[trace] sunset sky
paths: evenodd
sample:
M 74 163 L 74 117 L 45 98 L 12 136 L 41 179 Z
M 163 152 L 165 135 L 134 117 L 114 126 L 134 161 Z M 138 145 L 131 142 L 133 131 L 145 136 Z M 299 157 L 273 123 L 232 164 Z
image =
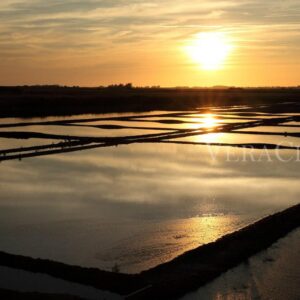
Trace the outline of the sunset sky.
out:
M 84 0 L 0 0 L 0 85 L 37 84 L 56 84 L 92 86 L 131 82 L 135 85 L 190 86 L 234 85 L 239 86 L 278 86 L 300 85 L 300 0 L 294 0 L 255 0 L 209 0 L 198 1 L 174 0 Z

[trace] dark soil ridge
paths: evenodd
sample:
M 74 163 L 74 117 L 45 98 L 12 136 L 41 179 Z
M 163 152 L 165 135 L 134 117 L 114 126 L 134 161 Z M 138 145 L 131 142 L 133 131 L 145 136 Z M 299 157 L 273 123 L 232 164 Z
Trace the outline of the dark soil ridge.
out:
M 45 273 L 55 277 L 109 291 L 123 295 L 128 299 L 175 299 L 189 292 L 197 289 L 201 286 L 207 283 L 229 269 L 245 261 L 251 256 L 265 249 L 282 237 L 300 225 L 300 203 L 292 207 L 264 218 L 242 229 L 227 235 L 211 243 L 199 247 L 193 250 L 187 252 L 168 262 L 138 274 L 126 274 L 104 271 L 94 268 L 87 268 L 41 259 L 36 259 L 28 257 L 0 252 L 0 265 L 18 269 L 41 273 Z
M 266 217 L 256 222 L 237 231 L 222 237 L 216 241 L 199 247 L 193 250 L 187 252 L 168 262 L 141 273 L 141 276 L 145 278 L 150 282 L 152 286 L 140 293 L 134 295 L 129 299 L 175 299 L 187 293 L 197 289 L 231 268 L 236 266 L 245 261 L 251 256 L 265 249 L 294 229 L 300 226 L 300 203 L 285 210 Z

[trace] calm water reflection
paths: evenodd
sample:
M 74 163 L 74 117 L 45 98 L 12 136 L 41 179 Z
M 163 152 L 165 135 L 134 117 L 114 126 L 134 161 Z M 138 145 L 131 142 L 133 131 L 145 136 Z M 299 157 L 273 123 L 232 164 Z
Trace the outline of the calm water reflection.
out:
M 237 132 L 233 133 L 221 133 L 223 132 L 216 133 L 212 133 L 202 134 L 175 139 L 178 141 L 192 142 L 199 143 L 215 143 L 234 144 L 238 144 L 265 143 L 285 146 L 296 147 L 300 147 L 300 139 L 297 137 L 293 137 L 281 135 L 266 135 L 262 130 L 262 134 L 248 134 L 244 133 L 242 134 Z M 247 131 L 252 131 L 252 129 L 248 129 Z
M 246 300 L 260 299 L 263 300 L 279 300 L 283 299 L 298 300 L 300 295 L 299 289 L 300 281 L 299 265 L 300 261 L 299 251 L 300 241 L 300 229 L 296 229 L 287 236 L 281 239 L 269 248 L 255 256 L 250 258 L 247 262 L 233 269 L 228 271 L 208 284 L 201 288 L 196 292 L 187 295 L 180 300 L 237 300 L 235 299 Z
M 79 152 L 26 159 L 21 161 L 4 161 L 0 165 L 0 250 L 20 254 L 52 259 L 74 264 L 97 267 L 110 270 L 117 262 L 122 272 L 137 272 L 171 259 L 182 253 L 237 229 L 266 215 L 297 203 L 300 190 L 298 182 L 299 162 L 284 162 L 274 159 L 270 163 L 267 159 L 255 162 L 248 160 L 239 163 L 228 160 L 226 149 L 234 152 L 234 155 L 242 155 L 246 149 L 238 149 L 227 147 L 214 147 L 214 152 L 218 154 L 213 156 L 208 146 L 202 146 L 146 143 L 103 148 Z M 296 152 L 284 150 L 281 156 L 288 157 Z M 245 134 L 231 134 L 235 137 L 245 138 Z M 1 139 L 5 145 L 11 147 L 10 142 Z M 253 150 L 257 156 L 261 154 L 261 150 Z
M 1 249 L 10 252 L 54 259 L 66 262 L 109 269 L 116 263 L 121 264 L 121 270 L 134 272 L 156 265 L 200 244 L 211 241 L 264 215 L 298 202 L 299 189 L 298 180 L 298 166 L 293 163 L 265 162 L 239 164 L 227 161 L 224 155 L 218 155 L 217 160 L 212 160 L 205 146 L 167 145 L 145 144 L 125 146 L 25 160 L 21 162 L 12 161 L 1 164 L 0 183 L 1 181 L 0 240 Z

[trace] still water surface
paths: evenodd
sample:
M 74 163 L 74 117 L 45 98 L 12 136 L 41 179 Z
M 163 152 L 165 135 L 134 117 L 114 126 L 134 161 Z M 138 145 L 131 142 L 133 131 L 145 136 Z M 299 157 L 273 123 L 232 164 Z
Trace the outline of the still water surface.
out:
M 266 215 L 283 209 L 299 202 L 300 187 L 298 182 L 299 162 L 278 160 L 275 151 L 271 151 L 272 161 L 265 159 L 258 161 L 247 160 L 242 162 L 228 160 L 228 153 L 242 157 L 247 150 L 229 147 L 213 147 L 213 156 L 209 145 L 187 145 L 155 143 L 125 145 L 23 159 L 4 161 L 0 165 L 0 250 L 35 257 L 47 258 L 72 264 L 96 267 L 109 270 L 117 263 L 120 267 L 121 272 L 139 272 L 169 260 L 188 250 L 209 242 L 246 225 Z M 22 145 L 22 141 L 34 141 L 34 139 L 24 140 L 5 139 L 1 138 L 0 143 L 1 149 Z M 233 133 L 227 134 L 219 133 L 228 142 L 245 141 L 246 135 Z M 249 137 L 275 143 L 281 137 L 275 136 L 254 135 Z M 283 150 L 280 155 L 287 158 L 296 155 L 295 150 Z M 199 135 L 187 138 L 199 142 Z M 255 155 L 260 156 L 262 151 L 252 149 Z M 90 137 L 89 126 L 86 135 Z M 61 127 L 56 134 L 61 134 Z M 81 127 L 78 133 L 83 134 Z M 52 141 L 44 140 L 46 144 Z
M 278 241 L 269 248 L 252 257 L 246 262 L 226 272 L 208 284 L 204 286 L 197 291 L 186 295 L 180 300 L 236 300 L 234 299 L 249 300 L 257 299 L 264 300 L 280 300 L 284 299 L 293 300 L 298 300 L 300 297 L 299 284 L 300 286 L 300 274 L 299 270 L 300 258 L 299 254 L 300 242 L 300 229 L 297 229 Z

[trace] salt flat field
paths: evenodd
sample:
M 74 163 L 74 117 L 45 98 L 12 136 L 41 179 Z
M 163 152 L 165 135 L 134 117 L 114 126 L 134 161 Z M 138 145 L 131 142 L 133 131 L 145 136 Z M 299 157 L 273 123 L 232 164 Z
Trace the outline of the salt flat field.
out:
M 300 139 L 296 135 L 297 127 L 288 132 L 285 125 L 277 124 L 277 119 L 292 122 L 292 116 L 278 115 L 260 115 L 254 111 L 243 120 L 239 111 L 231 112 L 229 119 L 222 111 L 202 110 L 187 112 L 156 112 L 135 114 L 87 115 L 53 118 L 16 119 L 2 120 L 0 131 L 1 186 L 0 205 L 0 250 L 11 253 L 43 258 L 84 266 L 92 266 L 110 271 L 116 264 L 122 272 L 136 273 L 170 260 L 186 251 L 215 240 L 223 235 L 236 230 L 269 214 L 283 209 L 297 203 L 299 195 L 297 153 Z M 291 147 L 291 149 L 275 149 L 267 151 L 258 147 L 256 143 Z M 245 144 L 245 148 L 237 145 Z

